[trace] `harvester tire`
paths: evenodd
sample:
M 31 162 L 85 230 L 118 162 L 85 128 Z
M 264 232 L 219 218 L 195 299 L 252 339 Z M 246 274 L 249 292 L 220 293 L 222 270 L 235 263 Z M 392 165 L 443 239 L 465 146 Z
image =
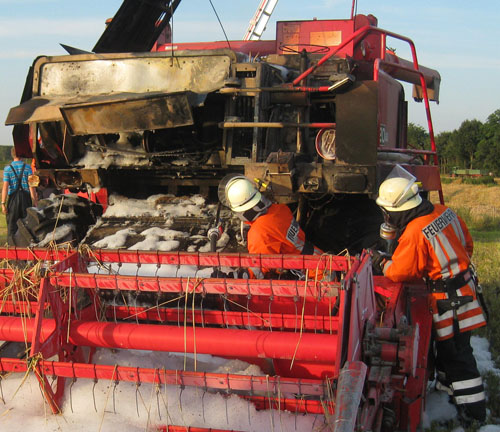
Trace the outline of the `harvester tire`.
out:
M 28 208 L 26 218 L 17 221 L 18 229 L 14 236 L 9 239 L 10 244 L 18 247 L 39 246 L 45 245 L 50 238 L 48 235 L 55 232 L 55 229 L 64 225 L 67 226 L 67 232 L 60 238 L 53 237 L 56 244 L 61 243 L 72 242 L 74 246 L 85 237 L 85 235 L 90 226 L 96 223 L 98 217 L 102 215 L 102 207 L 84 198 L 74 195 L 54 195 L 50 197 L 52 198 L 40 200 L 37 208 Z

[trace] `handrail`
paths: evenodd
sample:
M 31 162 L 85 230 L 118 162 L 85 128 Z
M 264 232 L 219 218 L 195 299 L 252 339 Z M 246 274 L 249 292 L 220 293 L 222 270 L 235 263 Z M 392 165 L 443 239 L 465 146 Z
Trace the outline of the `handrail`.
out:
M 426 111 L 432 150 L 436 152 L 436 148 L 428 98 L 427 87 L 423 73 L 419 70 L 419 66 L 415 46 L 412 40 L 404 36 L 373 26 L 367 25 L 356 31 L 344 41 L 334 50 L 324 55 L 317 63 L 313 65 L 301 74 L 292 82 L 292 86 L 296 86 L 330 58 L 336 54 L 348 44 L 357 39 L 362 39 L 370 33 L 380 33 L 381 39 L 381 48 L 380 57 L 374 60 L 374 80 L 377 81 L 381 62 L 388 64 L 392 67 L 409 72 L 413 72 L 419 75 L 423 93 Z M 396 63 L 389 63 L 385 61 L 386 53 L 386 40 L 387 36 L 393 37 L 409 44 L 411 50 L 414 69 L 407 68 Z M 435 155 L 434 161 L 437 166 L 437 155 Z
M 428 124 L 430 140 L 431 140 L 431 150 L 435 153 L 434 157 L 434 161 L 436 165 L 438 164 L 435 141 L 429 103 L 428 100 L 427 85 L 426 87 L 425 79 L 423 73 L 418 70 L 414 70 L 397 64 L 389 63 L 379 58 L 377 58 L 374 63 L 374 80 L 378 81 L 380 69 L 380 65 L 386 64 L 398 69 L 410 72 L 413 72 L 418 74 L 420 78 L 422 89 L 424 102 L 425 104 Z
M 383 59 L 377 58 L 374 63 L 374 80 L 378 81 L 380 66 L 386 64 L 401 70 L 413 72 L 419 74 L 423 97 L 427 119 L 431 148 L 434 164 L 435 166 L 439 166 L 432 120 L 431 115 L 426 82 L 423 73 L 418 68 L 418 61 L 416 64 L 417 70 L 413 70 L 397 64 L 385 62 Z M 438 192 L 440 203 L 444 205 L 444 196 L 441 187 Z M 416 51 L 415 53 L 414 62 L 416 62 Z
M 324 55 L 317 63 L 313 65 L 301 74 L 292 82 L 292 86 L 296 86 L 330 58 L 339 52 L 340 50 L 353 41 L 362 39 L 370 33 L 380 33 L 381 39 L 381 48 L 380 57 L 374 60 L 374 80 L 378 81 L 378 75 L 381 61 L 403 71 L 418 73 L 420 80 L 424 98 L 423 96 L 426 111 L 432 150 L 436 151 L 435 141 L 428 97 L 427 87 L 423 73 L 420 71 L 415 46 L 412 40 L 404 36 L 374 26 L 366 25 L 356 31 L 344 41 L 334 50 Z M 410 69 L 395 63 L 389 63 L 385 61 L 386 53 L 386 41 L 387 35 L 394 38 L 408 43 L 410 47 L 414 69 Z M 435 164 L 438 165 L 437 154 L 434 159 Z
M 292 83 L 294 87 L 303 82 L 305 78 L 351 42 L 363 39 L 370 33 L 379 33 L 381 37 L 381 44 L 379 57 L 374 60 L 374 80 L 378 81 L 379 72 L 381 64 L 387 64 L 393 67 L 401 70 L 418 74 L 420 79 L 420 83 L 422 90 L 431 144 L 431 150 L 435 153 L 433 159 L 436 166 L 438 165 L 438 159 L 436 151 L 436 146 L 432 121 L 430 110 L 426 81 L 423 73 L 419 67 L 415 45 L 411 39 L 393 32 L 368 25 L 366 25 L 356 31 L 352 34 L 332 51 L 326 54 L 316 63 L 310 67 L 296 78 Z M 386 42 L 387 36 L 400 40 L 409 44 L 412 56 L 413 69 L 390 62 L 386 62 Z M 444 203 L 444 198 L 441 190 L 439 190 L 440 201 Z

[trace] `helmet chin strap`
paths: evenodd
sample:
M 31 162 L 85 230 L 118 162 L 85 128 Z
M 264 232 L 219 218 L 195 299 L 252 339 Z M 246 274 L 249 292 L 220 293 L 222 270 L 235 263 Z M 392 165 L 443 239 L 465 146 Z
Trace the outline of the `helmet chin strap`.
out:
M 259 205 L 256 205 L 256 206 L 243 212 L 235 212 L 235 213 L 239 219 L 245 222 L 251 222 L 255 221 L 258 217 L 266 213 L 267 213 L 268 206 L 263 207 L 259 207 Z

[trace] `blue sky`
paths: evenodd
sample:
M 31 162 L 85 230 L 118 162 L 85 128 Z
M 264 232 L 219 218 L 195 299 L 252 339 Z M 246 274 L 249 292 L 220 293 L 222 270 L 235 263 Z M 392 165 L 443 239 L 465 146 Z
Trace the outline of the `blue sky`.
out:
M 476 2 L 460 0 L 411 1 L 391 0 L 358 0 L 357 13 L 372 14 L 378 18 L 379 27 L 407 36 L 415 42 L 419 63 L 440 71 L 442 79 L 439 105 L 431 104 L 435 132 L 457 129 L 465 118 L 483 121 L 500 106 L 500 47 L 499 7 L 497 1 L 487 0 Z M 20 99 L 28 68 L 38 54 L 59 55 L 65 53 L 59 45 L 60 42 L 90 51 L 104 29 L 104 19 L 114 16 L 123 0 L 88 0 L 84 1 L 44 0 L 0 0 L 0 145 L 12 144 L 11 128 L 3 125 L 10 107 L 17 105 Z M 174 42 L 220 40 L 224 38 L 208 0 L 183 0 L 174 17 Z M 263 39 L 274 39 L 275 20 L 349 18 L 352 0 L 280 0 L 264 35 Z M 212 0 L 230 39 L 241 39 L 258 5 L 260 0 Z M 426 126 L 423 104 L 410 103 L 410 121 Z M 408 57 L 406 50 L 389 40 L 388 45 L 396 47 L 399 56 Z

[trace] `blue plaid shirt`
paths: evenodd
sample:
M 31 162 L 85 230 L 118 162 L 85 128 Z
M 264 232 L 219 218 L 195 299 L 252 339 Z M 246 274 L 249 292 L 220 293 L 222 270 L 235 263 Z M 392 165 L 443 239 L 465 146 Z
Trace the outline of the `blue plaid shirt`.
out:
M 22 180 L 22 189 L 29 190 L 28 180 L 28 176 L 32 174 L 32 170 L 30 166 L 26 164 L 22 161 L 13 161 L 11 164 L 15 171 L 17 176 L 13 172 L 10 165 L 6 165 L 4 169 L 3 180 L 4 182 L 8 182 L 8 195 L 10 195 L 16 190 L 18 182 L 17 178 L 19 177 L 22 169 L 22 166 L 25 165 Z

